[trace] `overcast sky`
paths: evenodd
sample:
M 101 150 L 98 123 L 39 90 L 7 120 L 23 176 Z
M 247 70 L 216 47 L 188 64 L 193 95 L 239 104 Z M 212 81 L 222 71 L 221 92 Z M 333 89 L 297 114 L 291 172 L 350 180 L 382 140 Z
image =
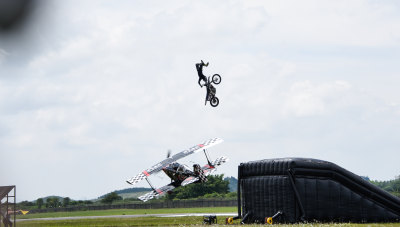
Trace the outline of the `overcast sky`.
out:
M 221 137 L 225 142 L 210 149 L 210 156 L 214 159 L 225 154 L 231 161 L 219 169 L 218 173 L 237 177 L 237 166 L 242 162 L 271 158 L 294 157 L 315 158 L 333 162 L 356 174 L 379 180 L 389 180 L 400 174 L 400 65 L 400 3 L 396 1 L 182 1 L 77 1 L 48 1 L 36 8 L 28 28 L 13 35 L 0 34 L 0 185 L 17 185 L 17 201 L 31 200 L 50 195 L 68 196 L 74 199 L 92 199 L 114 190 L 130 187 L 125 180 L 165 158 L 168 149 L 178 152 L 213 137 Z M 201 60 L 211 63 L 204 71 L 207 76 L 218 72 L 222 77 L 222 83 L 216 87 L 220 103 L 218 107 L 204 106 L 205 89 L 198 86 L 195 64 Z M 190 166 L 192 161 L 205 163 L 205 158 L 200 153 L 182 161 Z M 169 182 L 166 178 L 155 177 L 154 182 L 158 187 Z

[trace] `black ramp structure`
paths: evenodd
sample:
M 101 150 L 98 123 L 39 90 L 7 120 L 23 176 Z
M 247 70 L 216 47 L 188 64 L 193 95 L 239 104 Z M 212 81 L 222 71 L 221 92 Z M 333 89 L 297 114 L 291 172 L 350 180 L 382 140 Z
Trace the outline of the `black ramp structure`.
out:
M 273 222 L 292 223 L 301 221 L 336 222 L 396 222 L 400 220 L 400 198 L 396 197 L 372 184 L 360 177 L 330 162 L 315 159 L 297 158 L 283 158 L 279 159 L 269 159 L 239 164 L 238 175 L 238 212 L 245 222 L 257 222 L 264 223 L 267 217 L 271 217 L 279 212 L 283 213 L 274 218 Z

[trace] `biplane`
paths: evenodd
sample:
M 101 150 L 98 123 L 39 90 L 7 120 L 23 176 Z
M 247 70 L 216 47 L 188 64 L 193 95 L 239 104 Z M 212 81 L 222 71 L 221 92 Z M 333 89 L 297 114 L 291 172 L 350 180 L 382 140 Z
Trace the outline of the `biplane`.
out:
M 180 152 L 172 156 L 168 152 L 167 158 L 164 160 L 145 170 L 128 180 L 126 182 L 132 185 L 145 179 L 152 189 L 152 191 L 144 195 L 137 197 L 144 202 L 162 195 L 166 193 L 172 193 L 172 190 L 178 187 L 187 185 L 193 183 L 203 183 L 207 181 L 207 176 L 216 170 L 216 167 L 228 161 L 227 157 L 222 156 L 210 162 L 206 149 L 207 149 L 224 141 L 219 138 L 214 138 Z M 194 164 L 192 171 L 188 166 L 175 162 L 178 160 L 195 153 L 201 151 L 202 149 L 207 160 L 207 164 L 202 167 L 198 164 Z M 148 179 L 148 177 L 159 172 L 162 171 L 171 179 L 171 183 L 159 188 L 155 188 Z

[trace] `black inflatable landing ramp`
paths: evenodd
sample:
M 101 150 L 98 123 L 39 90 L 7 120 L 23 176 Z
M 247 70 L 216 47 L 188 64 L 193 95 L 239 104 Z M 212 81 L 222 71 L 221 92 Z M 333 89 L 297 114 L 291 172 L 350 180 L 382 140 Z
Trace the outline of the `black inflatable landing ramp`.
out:
M 239 167 L 239 183 L 238 187 L 239 211 L 239 216 L 247 216 L 245 222 L 259 222 L 264 223 L 266 219 L 281 210 L 282 214 L 275 218 L 274 222 L 292 223 L 302 221 L 317 222 L 396 222 L 400 220 L 400 199 L 379 188 L 358 176 L 330 162 L 315 159 L 295 158 L 285 158 L 281 159 L 271 159 L 242 163 Z

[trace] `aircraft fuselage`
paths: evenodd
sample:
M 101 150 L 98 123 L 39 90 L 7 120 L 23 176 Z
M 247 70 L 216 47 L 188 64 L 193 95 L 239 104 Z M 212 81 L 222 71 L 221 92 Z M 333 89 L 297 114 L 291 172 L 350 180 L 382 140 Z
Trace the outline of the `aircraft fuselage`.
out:
M 174 182 L 178 185 L 187 178 L 191 176 L 195 176 L 194 172 L 189 169 L 184 165 L 175 162 L 168 165 L 162 169 L 167 176 Z

